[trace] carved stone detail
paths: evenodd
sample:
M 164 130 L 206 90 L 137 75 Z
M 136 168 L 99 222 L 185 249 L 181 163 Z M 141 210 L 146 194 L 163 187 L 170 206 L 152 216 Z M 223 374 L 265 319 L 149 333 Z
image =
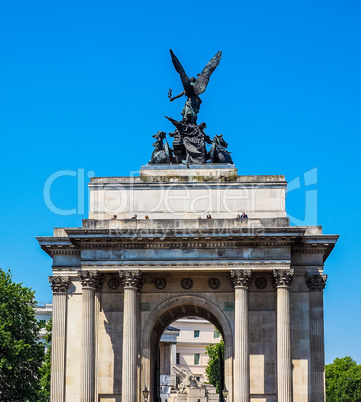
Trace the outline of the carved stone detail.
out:
M 66 293 L 70 283 L 69 278 L 68 276 L 62 277 L 64 276 L 49 276 L 49 282 L 52 289 L 53 293 Z
M 117 289 L 119 287 L 120 281 L 116 278 L 111 278 L 110 280 L 109 278 L 108 284 L 109 288 L 113 290 Z
M 264 289 L 267 285 L 267 282 L 265 278 L 257 278 L 255 282 L 256 287 L 260 289 Z
M 158 289 L 164 289 L 166 287 L 167 283 L 165 279 L 163 278 L 157 278 L 155 281 L 155 287 Z
M 98 271 L 89 271 L 85 270 L 85 271 L 80 270 L 79 272 L 78 270 L 78 277 L 80 278 L 83 288 L 96 289 L 96 290 L 101 289 L 103 283 L 103 279 L 102 274 Z
M 312 274 L 306 273 L 305 275 L 306 283 L 310 291 L 321 291 L 325 288 L 327 279 L 327 275 L 316 274 Z
M 192 288 L 193 286 L 193 280 L 189 278 L 184 278 L 183 280 L 182 278 L 181 284 L 182 288 L 186 290 L 188 290 Z
M 241 270 L 231 270 L 230 273 L 230 278 L 231 282 L 234 287 L 241 287 L 248 288 L 250 284 L 252 276 L 252 271 L 249 269 L 245 269 Z
M 208 283 L 210 288 L 215 289 L 219 288 L 220 284 L 220 280 L 217 278 L 212 278 L 210 279 L 209 279 Z
M 119 276 L 121 281 L 124 288 L 136 288 L 139 290 L 141 289 L 144 281 L 143 275 L 142 271 L 138 270 L 129 270 L 125 271 L 121 270 L 120 272 L 119 270 Z
M 273 285 L 276 287 L 287 287 L 291 286 L 294 274 L 294 269 L 274 269 L 273 272 Z

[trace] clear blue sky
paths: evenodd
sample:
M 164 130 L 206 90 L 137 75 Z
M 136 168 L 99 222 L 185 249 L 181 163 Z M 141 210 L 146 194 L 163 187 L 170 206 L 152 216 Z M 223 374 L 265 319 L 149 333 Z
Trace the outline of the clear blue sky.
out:
M 305 215 L 305 191 L 317 191 L 318 203 L 317 214 L 310 223 L 322 224 L 325 233 L 342 235 L 324 270 L 329 276 L 325 294 L 326 363 L 349 354 L 361 363 L 360 231 L 360 220 L 361 45 L 361 4 L 358 0 L 201 1 L 188 3 L 173 0 L 149 2 L 42 0 L 13 0 L 0 2 L 0 70 L 1 194 L 0 267 L 11 270 L 15 280 L 35 288 L 37 300 L 43 303 L 52 299 L 47 277 L 51 274 L 51 260 L 38 246 L 35 235 L 52 235 L 52 227 L 79 226 L 86 213 L 60 216 L 49 211 L 43 200 L 43 184 L 51 174 L 62 169 L 92 171 L 97 176 L 123 176 L 150 160 L 152 136 L 157 130 L 172 131 L 163 115 L 179 116 L 183 101 L 170 103 L 166 95 L 170 87 L 176 93 L 182 88 L 170 60 L 169 48 L 173 49 L 191 75 L 198 73 L 218 49 L 223 51 L 223 59 L 203 97 L 200 119 L 207 122 L 209 136 L 223 132 L 240 174 L 284 174 L 289 182 L 300 176 L 300 188 L 288 193 L 287 210 L 291 216 L 302 221 Z M 52 189 L 52 201 L 61 208 L 77 208 L 76 177 L 58 179 Z M 304 173 L 317 168 L 318 182 L 304 189 Z

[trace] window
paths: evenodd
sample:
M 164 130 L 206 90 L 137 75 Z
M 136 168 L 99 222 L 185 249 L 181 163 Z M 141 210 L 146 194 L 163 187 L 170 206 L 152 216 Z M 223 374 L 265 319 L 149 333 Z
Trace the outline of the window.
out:
M 220 337 L 220 332 L 217 330 L 215 330 L 214 333 L 214 338 L 216 339 Z
M 194 356 L 194 365 L 199 365 L 200 363 L 200 355 L 199 353 L 195 353 Z
M 176 363 L 177 365 L 180 364 L 180 353 L 176 353 Z
M 200 330 L 194 330 L 194 338 L 199 338 L 200 336 Z

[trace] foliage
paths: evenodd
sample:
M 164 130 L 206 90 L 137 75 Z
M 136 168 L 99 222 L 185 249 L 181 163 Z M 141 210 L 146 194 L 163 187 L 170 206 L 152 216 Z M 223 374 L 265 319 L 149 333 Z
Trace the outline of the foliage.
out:
M 224 362 L 224 343 L 223 338 L 219 343 L 206 346 L 206 353 L 209 357 L 208 364 L 205 371 L 208 378 L 209 383 L 215 386 L 218 394 L 221 390 L 221 363 L 220 356 Z
M 327 402 L 350 402 L 361 401 L 361 365 L 357 365 L 355 360 L 348 356 L 341 358 L 336 358 L 333 363 L 325 366 L 326 386 L 326 396 Z
M 40 369 L 40 375 L 41 389 L 40 391 L 41 401 L 49 401 L 50 397 L 50 385 L 51 363 L 51 348 L 52 326 L 52 319 L 46 322 L 45 327 L 46 332 L 44 336 L 46 351 L 44 357 L 44 361 L 42 366 Z
M 35 308 L 34 292 L 20 284 L 14 283 L 10 272 L 5 272 L 0 269 L 0 400 L 3 401 L 21 402 L 26 401 L 38 401 L 38 393 L 40 388 L 39 379 L 39 370 L 42 364 L 44 350 L 38 339 L 39 331 L 39 326 L 35 318 Z

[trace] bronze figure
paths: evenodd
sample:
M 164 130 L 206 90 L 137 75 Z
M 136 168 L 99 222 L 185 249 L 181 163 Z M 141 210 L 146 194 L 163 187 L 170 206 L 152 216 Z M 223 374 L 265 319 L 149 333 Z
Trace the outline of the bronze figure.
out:
M 185 95 L 188 98 L 181 113 L 184 118 L 189 116 L 189 122 L 196 124 L 198 111 L 202 102 L 199 95 L 205 92 L 207 86 L 211 75 L 219 64 L 223 53 L 219 50 L 214 57 L 210 60 L 204 68 L 201 74 L 198 74 L 198 78 L 192 77 L 188 77 L 183 67 L 171 49 L 170 52 L 173 64 L 180 76 L 184 91 L 175 97 L 171 97 L 172 91 L 170 89 L 168 95 L 171 101 L 172 101 Z

